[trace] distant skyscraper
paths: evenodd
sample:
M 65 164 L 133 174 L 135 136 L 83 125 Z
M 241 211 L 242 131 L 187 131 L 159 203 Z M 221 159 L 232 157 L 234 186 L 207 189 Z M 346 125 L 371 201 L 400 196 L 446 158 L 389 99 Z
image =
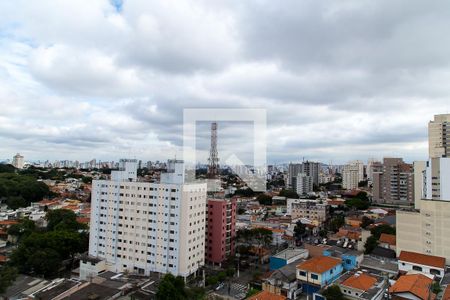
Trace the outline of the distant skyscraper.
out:
M 358 161 L 353 161 L 343 167 L 342 178 L 343 188 L 346 189 L 354 189 L 358 188 L 359 182 L 364 180 L 364 165 L 362 161 L 356 160 Z
M 108 270 L 116 272 L 127 272 L 148 275 L 152 272 L 169 273 L 186 277 L 193 273 L 204 264 L 205 248 L 205 225 L 206 183 L 185 183 L 184 168 L 183 162 L 178 160 L 169 160 L 167 167 L 167 173 L 162 173 L 160 183 L 141 182 L 137 180 L 137 160 L 120 160 L 119 171 L 112 171 L 110 180 L 94 180 L 92 184 L 92 190 L 89 255 L 105 261 Z
M 308 194 L 309 193 L 313 191 L 313 184 L 312 177 L 307 175 L 304 173 L 298 173 L 293 179 L 294 183 L 293 187 L 295 192 L 300 195 Z
M 410 205 L 414 204 L 414 173 L 413 166 L 404 162 L 402 158 L 383 158 L 383 168 L 382 172 L 374 172 L 373 189 L 373 200 L 378 203 L 401 205 Z
M 24 156 L 23 156 L 18 153 L 13 157 L 13 159 L 12 163 L 14 167 L 18 169 L 22 169 L 24 166 Z
M 428 130 L 429 144 L 429 157 L 431 158 L 450 157 L 450 114 L 443 114 L 439 115 L 435 115 L 434 120 L 429 122 Z
M 214 122 L 212 123 L 211 124 L 211 140 L 210 153 L 208 161 L 208 163 L 209 161 L 207 174 L 209 178 L 214 179 L 212 178 L 217 178 L 219 174 L 219 166 L 218 164 L 219 160 L 217 146 L 217 124 L 218 123 Z
M 305 161 L 307 162 L 299 163 L 291 163 L 289 164 L 288 173 L 288 180 L 287 184 L 288 188 L 295 189 L 296 182 L 294 182 L 294 177 L 295 177 L 300 173 L 304 174 L 307 176 L 311 177 L 312 183 L 314 185 L 319 185 L 320 163 L 316 162 Z

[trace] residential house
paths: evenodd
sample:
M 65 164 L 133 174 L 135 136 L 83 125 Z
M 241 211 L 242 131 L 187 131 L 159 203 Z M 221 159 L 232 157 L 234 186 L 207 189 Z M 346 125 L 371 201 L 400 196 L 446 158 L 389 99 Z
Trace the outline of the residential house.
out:
M 353 270 L 354 269 L 358 268 L 364 257 L 363 252 L 361 252 L 349 249 L 343 248 L 336 246 L 334 246 L 331 248 L 323 251 L 323 256 L 329 256 L 339 258 L 342 260 L 342 265 L 345 271 Z
M 301 286 L 297 280 L 296 275 L 296 267 L 302 260 L 296 260 L 276 270 L 263 282 L 262 287 L 264 291 L 268 291 L 272 293 L 277 295 L 281 295 L 289 299 L 296 299 L 301 292 Z
M 395 283 L 395 284 L 390 287 L 389 292 L 391 296 L 391 299 L 403 299 L 426 300 L 431 300 L 435 299 L 436 295 L 431 292 L 430 285 L 432 284 L 433 280 L 421 274 L 410 274 L 401 276 Z
M 383 298 L 385 289 L 387 284 L 385 279 L 383 276 L 371 273 L 360 271 L 354 272 L 349 272 L 340 277 L 337 284 L 338 284 L 342 292 L 347 299 L 379 300 Z
M 302 263 L 297 266 L 297 279 L 301 282 L 303 290 L 308 294 L 311 294 L 319 290 L 323 287 L 333 282 L 342 274 L 343 270 L 342 261 L 340 258 L 336 258 L 328 256 L 319 256 L 310 259 Z
M 445 272 L 445 258 L 437 256 L 429 255 L 413 252 L 405 251 L 401 251 L 398 261 L 399 271 L 403 273 L 420 273 L 429 277 L 432 278 L 435 276 L 442 278 Z
M 396 235 L 383 233 L 380 236 L 379 242 L 379 246 L 390 249 L 395 251 L 396 249 Z
M 300 259 L 307 259 L 309 255 L 309 254 L 308 250 L 301 248 L 288 248 L 270 257 L 270 263 L 269 263 L 271 271 L 279 269 L 291 263 Z
M 249 300 L 285 300 L 288 299 L 284 296 L 275 294 L 265 290 L 246 299 Z

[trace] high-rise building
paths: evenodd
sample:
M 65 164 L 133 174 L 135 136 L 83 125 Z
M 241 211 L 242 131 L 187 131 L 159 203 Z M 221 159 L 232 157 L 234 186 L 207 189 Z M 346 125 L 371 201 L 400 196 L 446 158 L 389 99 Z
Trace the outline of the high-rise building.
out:
M 207 204 L 207 216 L 206 239 L 206 260 L 212 263 L 219 264 L 226 260 L 229 256 L 234 255 L 235 249 L 235 241 L 236 231 L 235 227 L 236 221 L 236 200 L 232 198 L 233 199 L 208 199 Z
M 382 170 L 382 163 L 373 159 L 371 159 L 368 161 L 367 168 L 367 179 L 372 182 L 373 182 L 373 176 L 374 172 L 381 172 Z
M 429 153 L 430 157 L 428 161 L 415 164 L 415 174 L 421 173 L 421 176 L 415 180 L 415 190 L 421 190 L 421 200 L 416 199 L 415 210 L 407 210 L 397 211 L 397 220 L 396 224 L 397 232 L 397 246 L 396 250 L 399 254 L 402 250 L 418 252 L 424 254 L 436 255 L 446 257 L 446 264 L 450 264 L 450 167 L 448 126 L 450 118 L 449 114 L 445 115 L 435 115 L 434 120 L 429 122 Z
M 364 180 L 364 165 L 362 161 L 356 160 L 358 161 L 353 161 L 343 167 L 342 178 L 343 188 L 346 189 L 354 189 L 358 188 L 358 186 L 359 182 Z
M 162 173 L 160 183 L 140 182 L 137 177 L 137 160 L 120 160 L 119 171 L 112 171 L 110 180 L 94 180 L 92 184 L 92 190 L 89 255 L 105 261 L 107 270 L 118 272 L 128 272 L 147 275 L 151 272 L 169 273 L 186 277 L 193 273 L 204 264 L 205 242 L 206 183 L 186 183 L 183 162 L 178 160 L 169 160 L 167 167 L 167 173 Z
M 16 168 L 18 169 L 22 169 L 24 166 L 24 156 L 23 156 L 18 153 L 13 157 L 12 165 Z
M 313 191 L 313 181 L 311 176 L 308 176 L 304 173 L 298 173 L 297 176 L 293 177 L 293 189 L 297 194 L 302 195 L 307 194 Z
M 426 169 L 427 162 L 425 161 L 416 161 L 413 163 L 414 175 L 414 206 L 416 209 L 420 209 L 420 201 L 422 198 L 424 194 L 423 185 L 423 174 Z
M 410 205 L 414 204 L 414 173 L 413 166 L 404 162 L 402 158 L 383 158 L 383 167 L 382 172 L 374 172 L 373 177 L 373 200 L 378 203 L 401 205 Z
M 429 157 L 432 158 L 446 157 L 450 157 L 450 114 L 442 114 L 440 115 L 435 115 L 434 120 L 430 121 L 428 127 L 429 149 Z
M 313 185 L 319 185 L 320 163 L 316 162 L 315 162 L 305 161 L 307 162 L 299 163 L 291 163 L 289 164 L 288 173 L 288 179 L 287 186 L 292 189 L 295 189 L 294 179 L 292 178 L 296 177 L 299 173 L 303 173 L 311 177 Z

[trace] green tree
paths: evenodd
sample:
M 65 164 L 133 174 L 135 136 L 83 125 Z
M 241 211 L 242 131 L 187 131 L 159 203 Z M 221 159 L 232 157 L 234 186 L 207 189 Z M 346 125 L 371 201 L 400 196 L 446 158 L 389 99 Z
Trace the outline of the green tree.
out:
M 262 205 L 272 205 L 272 197 L 266 194 L 260 194 L 259 196 L 258 194 L 257 201 Z
M 19 223 L 11 225 L 8 229 L 8 235 L 16 236 L 19 240 L 23 237 L 27 237 L 28 236 L 36 230 L 36 226 L 34 221 L 27 219 L 21 219 Z
M 27 207 L 28 205 L 27 201 L 21 196 L 11 196 L 7 198 L 6 203 L 9 208 L 15 210 L 21 207 Z
M 323 229 L 319 231 L 319 236 L 322 238 L 326 238 L 328 234 L 328 231 L 324 229 Z
M 15 280 L 18 274 L 17 270 L 13 267 L 7 266 L 0 268 L 0 294 L 3 294 L 6 290 Z
M 372 235 L 368 238 L 367 239 L 365 245 L 364 244 L 365 250 L 364 254 L 370 254 L 378 245 L 378 239 L 374 236 Z
M 365 229 L 366 228 L 370 225 L 374 223 L 374 221 L 370 218 L 366 216 L 363 216 L 362 219 L 361 223 L 361 227 Z
M 301 238 L 306 232 L 306 227 L 301 221 L 297 221 L 297 222 L 294 228 L 294 234 L 297 240 L 301 239 Z
M 51 231 L 56 230 L 76 231 L 80 229 L 83 229 L 83 225 L 77 222 L 76 215 L 73 211 L 64 209 L 54 209 L 56 210 L 51 210 L 47 212 L 46 216 L 47 224 L 47 230 Z
M 166 274 L 163 278 L 160 283 L 155 297 L 159 300 L 176 300 L 187 299 L 187 295 L 185 290 L 185 286 L 184 279 L 179 276 L 176 277 L 171 274 Z
M 282 196 L 288 198 L 299 199 L 299 196 L 295 191 L 287 189 L 284 189 L 280 191 L 279 196 Z
M 332 285 L 330 286 L 322 292 L 322 295 L 328 300 L 344 300 L 345 298 L 343 294 L 338 285 Z
M 371 229 L 371 234 L 378 240 L 380 237 L 382 233 L 391 234 L 395 235 L 396 233 L 396 232 L 395 228 L 394 228 L 389 225 L 385 224 L 381 224 Z
M 330 220 L 329 225 L 329 230 L 335 232 L 339 231 L 339 230 L 345 223 L 345 221 L 344 216 L 340 215 L 336 215 Z
M 369 208 L 370 204 L 369 202 L 358 198 L 351 198 L 353 199 L 349 199 L 345 200 L 345 205 L 350 208 L 354 208 L 360 210 L 365 210 Z

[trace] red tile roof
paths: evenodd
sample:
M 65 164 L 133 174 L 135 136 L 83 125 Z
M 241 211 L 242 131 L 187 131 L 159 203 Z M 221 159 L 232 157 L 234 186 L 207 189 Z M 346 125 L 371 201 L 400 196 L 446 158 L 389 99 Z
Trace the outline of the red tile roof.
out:
M 419 253 L 406 251 L 401 251 L 400 255 L 398 259 L 402 261 L 413 263 L 445 269 L 445 258 L 443 257 L 435 256 L 431 255 L 427 255 Z
M 433 280 L 421 274 L 412 274 L 410 275 L 405 275 L 400 277 L 393 286 L 389 289 L 390 293 L 402 293 L 409 292 L 423 300 L 435 299 L 435 294 L 431 293 L 431 296 L 429 288 L 430 284 L 432 284 Z
M 78 223 L 83 223 L 87 224 L 85 223 L 90 223 L 90 218 L 82 217 L 77 217 L 76 220 Z
M 283 300 L 287 299 L 285 296 L 279 295 L 274 294 L 268 291 L 263 291 L 246 299 L 251 300 Z
M 332 257 L 324 256 L 318 256 L 308 260 L 297 265 L 297 269 L 304 270 L 311 272 L 320 274 L 324 273 L 329 270 L 338 265 L 342 263 L 341 259 Z
M 7 261 L 7 257 L 3 255 L 0 255 L 0 263 L 5 263 Z
M 2 220 L 4 221 L 0 221 L 0 226 L 3 225 L 12 225 L 17 224 L 20 222 L 16 220 Z
M 443 300 L 450 300 L 450 285 L 448 285 L 444 292 L 442 299 Z
M 356 275 L 356 274 L 348 278 L 343 282 L 341 284 L 348 287 L 353 288 L 360 290 L 367 291 L 377 282 L 377 279 L 369 275 L 362 273 L 364 274 Z
M 388 244 L 394 246 L 396 245 L 396 236 L 391 234 L 382 233 L 380 237 L 379 242 Z

